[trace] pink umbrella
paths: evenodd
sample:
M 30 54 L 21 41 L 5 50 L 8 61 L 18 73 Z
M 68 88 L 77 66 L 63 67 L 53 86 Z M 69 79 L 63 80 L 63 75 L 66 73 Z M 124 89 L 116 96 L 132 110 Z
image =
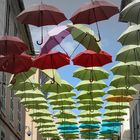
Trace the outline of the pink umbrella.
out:
M 69 35 L 70 34 L 68 30 L 66 29 L 69 27 L 65 26 L 59 26 L 55 28 L 48 32 L 48 35 L 46 37 L 46 41 L 44 41 L 44 42 L 41 49 L 40 55 L 45 54 L 43 53 L 47 53 L 51 50 L 58 45 L 60 45 L 61 48 L 67 53 L 64 49 L 60 44 L 63 40 L 63 39 Z

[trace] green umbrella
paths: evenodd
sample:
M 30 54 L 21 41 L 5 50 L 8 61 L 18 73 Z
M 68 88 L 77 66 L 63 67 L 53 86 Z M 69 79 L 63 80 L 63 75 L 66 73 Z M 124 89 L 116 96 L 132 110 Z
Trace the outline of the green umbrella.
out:
M 124 117 L 104 117 L 102 121 L 103 122 L 119 122 L 124 121 Z
M 25 105 L 30 104 L 36 104 L 43 103 L 47 103 L 47 100 L 45 98 L 41 97 L 37 98 L 26 98 L 28 99 L 24 98 L 20 101 L 20 102 Z
M 54 117 L 61 118 L 70 118 L 71 119 L 76 118 L 76 116 L 73 112 L 69 111 L 61 111 L 57 112 L 55 115 L 54 113 Z
M 128 77 L 117 75 L 115 76 L 114 77 L 111 82 L 110 85 L 111 86 L 113 86 L 117 88 L 120 87 L 128 87 L 133 86 L 139 84 L 140 84 L 140 76 L 130 76 Z
M 112 71 L 114 75 L 125 75 L 123 76 L 132 75 L 139 75 L 140 73 L 140 62 L 133 61 L 131 62 L 126 62 L 128 63 L 121 62 L 114 66 L 111 70 Z
M 57 93 L 66 92 L 71 92 L 71 90 L 73 90 L 72 84 L 71 86 L 67 81 L 63 80 L 61 80 L 61 85 L 57 84 L 56 82 L 52 83 L 52 80 L 50 80 L 46 82 L 44 86 L 42 86 L 42 90 L 44 90 L 46 92 L 53 92 Z
M 81 81 L 76 87 L 77 90 L 82 90 L 89 91 L 96 90 L 100 90 L 106 87 L 107 87 L 107 86 L 104 81 L 95 81 L 91 82 L 87 80 L 83 80 L 85 81 Z
M 55 131 L 56 133 L 57 129 L 56 127 L 50 127 L 48 128 L 42 128 L 38 130 L 39 133 L 50 132 L 51 131 Z
M 97 104 L 103 104 L 103 100 L 100 98 L 95 98 L 93 99 L 87 99 L 77 100 L 77 103 L 81 103 L 86 105 L 87 104 L 92 104 L 90 105 L 94 104 L 92 105 Z
M 79 95 L 78 94 L 77 99 L 81 99 L 79 100 L 84 99 L 92 99 L 97 97 L 101 97 L 105 95 L 105 92 L 102 90 L 93 90 L 89 92 L 87 91 L 81 91 Z
M 97 42 L 96 38 L 94 34 L 93 30 L 92 30 L 85 25 L 81 24 L 77 24 L 75 25 L 68 25 L 69 29 L 70 32 L 74 40 L 78 41 L 78 42 L 84 46 L 87 50 L 91 50 L 96 52 L 100 52 L 101 49 L 98 43 Z
M 26 72 L 22 72 L 15 75 L 11 76 L 10 81 L 10 83 L 17 84 L 19 84 L 19 82 L 23 82 L 27 80 L 30 81 L 29 78 L 36 73 L 37 69 L 35 68 L 31 68 Z
M 123 116 L 128 114 L 123 110 L 106 110 L 104 114 L 104 116 L 111 116 L 109 117 L 114 116 Z
M 50 93 L 50 94 L 47 99 L 52 100 L 59 99 L 61 99 L 64 98 L 62 99 L 66 98 L 66 99 L 76 95 L 76 93 L 72 92 L 64 92 L 60 93 Z
M 44 97 L 44 95 L 40 90 L 36 89 L 37 90 L 30 90 L 22 91 L 18 91 L 14 94 L 18 97 L 23 98 L 33 98 Z
M 68 99 L 63 99 L 53 100 L 49 102 L 51 105 L 71 105 L 75 104 L 74 100 L 70 99 L 72 98 L 66 98 Z
M 34 110 L 30 113 L 28 114 L 32 117 L 36 117 L 43 116 L 48 116 L 52 114 L 46 109 L 37 109 L 39 110 Z
M 73 124 L 77 124 L 77 123 L 76 119 L 68 119 L 70 118 L 66 119 L 64 119 L 60 118 L 62 119 L 57 119 L 56 124 L 63 125 L 68 124 L 69 125 Z
M 86 80 L 95 81 L 105 79 L 107 79 L 109 75 L 107 71 L 106 72 L 103 68 L 97 67 L 90 67 L 86 68 L 84 67 L 80 67 L 80 68 L 76 70 L 73 74 L 73 76 L 78 78 L 82 80 Z
M 101 122 L 96 118 L 90 118 L 86 117 L 88 118 L 80 118 L 79 123 L 88 124 L 99 124 Z
M 38 129 L 47 128 L 55 127 L 55 124 L 51 123 L 41 123 L 37 124 L 36 128 Z
M 53 121 L 52 117 L 48 117 L 44 116 L 45 117 L 37 117 L 33 119 L 34 122 L 39 123 L 45 123 L 46 122 L 53 123 Z
M 52 132 L 47 132 L 41 133 L 42 137 L 46 138 L 50 138 L 59 139 L 60 137 L 57 133 L 56 131 Z
M 140 9 L 139 11 L 140 7 L 140 1 L 139 0 L 135 0 L 133 1 L 124 8 L 121 12 L 121 20 L 124 21 L 132 22 L 138 24 L 140 24 L 140 18 L 139 13 Z
M 137 64 L 137 60 L 138 61 L 140 61 L 140 44 L 139 46 L 135 45 L 129 45 L 127 46 L 126 46 L 120 49 L 118 53 L 117 54 L 116 60 L 119 61 L 127 63 L 126 62 L 136 61 L 135 63 Z
M 140 31 L 139 33 L 140 27 L 140 25 L 131 25 L 133 26 L 129 26 L 127 30 L 120 36 L 118 41 L 121 43 L 123 44 L 121 45 L 140 45 L 140 40 L 139 42 L 140 36 Z
M 71 109 L 75 109 L 77 107 L 74 105 L 56 105 L 51 108 L 54 110 L 60 110 Z
M 96 110 L 92 111 L 84 111 L 80 112 L 80 115 L 79 116 L 84 118 L 85 117 L 95 117 L 103 115 L 102 114 L 100 111 Z
M 98 139 L 98 136 L 94 135 L 90 135 L 90 133 L 88 134 L 81 134 L 81 138 L 84 139 L 90 139 L 88 140 L 94 139 Z
M 43 70 L 41 71 L 55 82 L 59 84 L 60 86 L 61 84 L 61 78 L 59 74 L 58 74 L 56 69 L 45 69 L 47 70 Z
M 125 88 L 127 87 L 121 87 L 117 88 L 113 87 L 110 87 L 108 91 L 108 94 L 116 96 L 114 95 L 121 95 L 125 96 L 129 95 L 133 95 L 137 93 L 137 90 L 133 87 Z
M 48 109 L 48 107 L 47 103 L 33 103 L 31 104 L 25 104 L 24 107 L 30 109 Z
M 129 103 L 118 103 L 114 102 L 116 103 L 112 102 L 109 102 L 105 107 L 105 109 L 109 109 L 112 110 L 116 109 L 120 110 L 129 108 L 129 106 L 130 108 Z
M 75 134 L 71 133 L 65 134 L 67 133 L 63 134 L 60 135 L 65 139 L 79 139 L 79 134 L 77 133 L 73 133 Z
M 17 84 L 11 85 L 11 83 L 8 87 L 12 89 L 12 90 L 19 91 L 32 90 L 34 90 L 40 86 L 38 82 L 34 80 L 30 80 L 30 81 L 21 82 Z
M 91 104 L 93 105 L 89 104 L 88 105 L 80 104 L 79 104 L 78 109 L 79 110 L 97 110 L 101 108 L 102 106 L 99 104 Z

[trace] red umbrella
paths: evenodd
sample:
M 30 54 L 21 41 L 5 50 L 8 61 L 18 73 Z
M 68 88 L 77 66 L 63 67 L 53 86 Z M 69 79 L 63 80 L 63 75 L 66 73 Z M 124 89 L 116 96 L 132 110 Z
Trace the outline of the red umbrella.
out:
M 0 56 L 0 71 L 2 71 L 10 73 L 15 74 L 22 72 L 28 71 L 29 69 L 32 65 L 32 61 L 31 56 L 23 54 L 21 55 L 14 55 Z
M 96 23 L 99 39 L 98 41 L 102 40 L 101 39 L 100 33 L 98 25 L 98 23 L 96 22 L 100 21 L 109 19 L 109 18 L 118 13 L 119 13 L 119 10 L 117 6 L 112 3 L 108 2 L 109 1 L 101 0 L 100 1 L 94 0 L 96 1 L 91 0 L 91 2 L 86 3 L 79 8 L 72 16 L 70 19 L 74 24 L 89 24 Z
M 24 42 L 20 39 L 18 37 L 10 36 L 0 36 L 0 55 L 7 55 L 20 54 L 27 50 L 28 48 Z
M 90 50 L 86 50 L 80 53 L 71 60 L 73 61 L 74 65 L 77 65 L 85 67 L 91 67 L 96 66 L 94 67 L 102 66 L 111 62 L 112 62 L 112 56 L 106 52 L 102 51 L 101 51 L 98 53 L 95 52 Z
M 62 22 L 63 21 L 67 20 L 67 19 L 64 14 L 60 10 L 55 7 L 51 5 L 42 4 L 42 3 L 39 5 L 33 6 L 27 9 L 26 9 L 17 16 L 17 18 L 21 23 L 25 24 L 29 24 L 34 25 L 39 27 L 43 26 L 48 25 L 56 25 Z M 42 42 L 37 44 L 39 44 L 39 45 L 43 43 L 43 35 L 42 38 Z M 42 34 L 43 32 L 43 27 L 42 28 Z
M 35 67 L 43 70 L 44 69 L 56 69 L 66 65 L 70 64 L 69 56 L 63 53 L 59 52 L 55 51 L 57 52 L 49 52 L 49 53 L 38 56 L 34 61 L 33 66 Z

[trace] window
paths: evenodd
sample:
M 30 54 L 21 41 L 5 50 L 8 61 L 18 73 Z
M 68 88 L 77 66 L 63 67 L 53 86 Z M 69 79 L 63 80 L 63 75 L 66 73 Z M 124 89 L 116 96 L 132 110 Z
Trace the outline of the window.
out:
M 21 105 L 20 101 L 18 101 L 18 105 L 17 116 L 18 120 L 17 122 L 17 126 L 19 133 L 21 130 Z
M 14 119 L 14 93 L 11 89 L 10 103 L 10 121 L 13 121 Z

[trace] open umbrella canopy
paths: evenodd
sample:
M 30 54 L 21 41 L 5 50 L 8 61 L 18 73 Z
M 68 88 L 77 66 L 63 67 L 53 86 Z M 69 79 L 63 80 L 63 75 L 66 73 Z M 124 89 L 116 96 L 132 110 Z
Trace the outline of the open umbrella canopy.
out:
M 66 118 L 62 119 L 63 118 L 59 119 L 56 119 L 56 124 L 63 125 L 70 125 L 77 124 L 77 120 L 75 119 L 69 119 L 71 118 L 65 119 Z
M 55 131 L 50 131 L 52 132 L 47 132 L 41 133 L 42 137 L 47 138 L 61 139 L 60 138 L 60 137 L 57 133 L 59 132 Z
M 112 56 L 106 52 L 102 51 L 101 51 L 98 53 L 95 52 L 90 50 L 86 50 L 82 52 L 75 56 L 72 60 L 75 66 L 76 65 L 77 65 L 85 67 L 95 67 L 102 66 L 104 65 L 112 62 Z
M 90 104 L 94 106 L 94 104 L 103 104 L 103 100 L 100 98 L 95 98 L 93 99 L 87 99 L 77 100 L 77 103 L 86 104 L 84 105 L 89 104 Z
M 78 110 L 91 110 L 89 111 L 94 110 L 92 111 L 97 110 L 101 108 L 102 108 L 101 104 L 95 104 L 97 103 L 93 104 L 86 104 L 88 105 L 83 104 L 79 104 L 78 106 Z
M 32 66 L 32 62 L 33 64 L 31 56 L 24 54 L 18 55 L 14 54 L 16 55 L 7 55 L 5 56 L 1 55 L 0 58 L 0 71 L 7 72 L 12 74 L 16 74 L 21 72 L 25 72 L 29 70 Z
M 33 67 L 38 68 L 43 70 L 46 69 L 57 69 L 66 65 L 70 64 L 69 56 L 68 55 L 57 51 L 52 51 L 54 52 L 49 52 L 49 53 L 38 56 L 37 56 L 33 62 Z
M 34 90 L 40 86 L 38 82 L 38 81 L 33 80 L 29 80 L 28 82 L 28 80 L 24 82 L 20 82 L 18 83 L 13 85 L 11 84 L 7 87 L 11 88 L 12 90 L 19 91 L 32 90 Z
M 106 79 L 108 78 L 109 74 L 107 71 L 102 68 L 98 67 L 90 67 L 88 68 L 82 67 L 78 69 L 73 73 L 73 76 L 79 78 L 81 80 L 86 80 L 95 81 L 99 80 Z
M 48 128 L 55 127 L 55 124 L 47 122 L 48 123 L 44 122 L 46 123 L 41 123 L 37 124 L 36 128 L 39 130 L 40 129 L 44 128 Z
M 100 52 L 101 49 L 99 45 L 96 40 L 96 38 L 94 34 L 93 30 L 92 30 L 88 27 L 85 25 L 79 24 L 75 24 L 77 25 L 68 25 L 68 29 L 70 32 L 73 38 L 73 39 L 77 41 L 84 46 L 87 50 L 91 50 L 96 52 Z
M 109 102 L 105 107 L 105 109 L 116 110 L 116 109 L 119 110 L 126 109 L 130 107 L 129 104 L 130 103 L 124 103 L 120 102 L 122 103 L 118 103 L 114 102 L 116 103 L 112 102 Z
M 20 102 L 25 105 L 30 104 L 35 104 L 39 103 L 37 104 L 42 103 L 47 103 L 47 100 L 46 99 L 42 97 L 37 97 L 39 98 L 26 98 L 28 99 L 24 98 L 20 101 Z
M 46 122 L 53 123 L 53 121 L 51 117 L 45 117 L 47 116 L 43 117 L 37 117 L 33 119 L 34 122 L 39 123 L 45 123 Z
M 107 97 L 106 100 L 110 102 L 129 102 L 133 101 L 133 97 L 131 96 L 113 96 L 111 95 Z
M 80 135 L 82 139 L 97 139 L 98 137 L 98 135 L 93 135 L 89 134 L 85 133 L 87 134 L 82 134 Z
M 123 76 L 118 75 L 114 76 L 114 77 L 111 82 L 110 85 L 111 86 L 113 86 L 117 88 L 120 87 L 128 87 L 133 86 L 139 84 L 140 84 L 140 76 L 139 75 L 135 76 L 136 75 L 125 77 L 127 76 Z
M 114 116 L 112 117 L 104 117 L 102 121 L 103 122 L 120 122 L 124 121 L 124 117 L 120 117 L 116 116 L 118 117 Z
M 23 98 L 32 98 L 45 97 L 44 95 L 40 90 L 36 89 L 37 90 L 28 90 L 22 91 L 18 91 L 14 94 L 18 97 Z
M 59 133 L 62 134 L 66 134 L 77 133 L 80 131 L 78 130 L 60 130 Z
M 88 118 L 80 118 L 79 123 L 90 124 L 99 124 L 101 122 L 96 118 L 92 118 L 86 117 Z
M 120 49 L 118 53 L 117 52 L 116 60 L 119 61 L 127 63 L 126 62 L 136 61 L 140 61 L 140 45 L 136 46 L 138 45 L 128 45 Z M 137 62 L 136 63 L 137 65 Z
M 40 133 L 41 133 L 53 131 L 57 131 L 57 128 L 56 127 L 52 127 L 50 128 L 42 128 L 37 131 Z
M 61 130 L 76 130 L 77 129 L 78 131 L 78 126 L 74 124 L 72 125 L 59 125 L 57 128 Z
M 62 48 L 61 44 L 60 44 L 63 40 L 63 39 L 67 37 L 70 33 L 67 29 L 69 27 L 65 26 L 60 26 L 56 27 L 49 31 L 46 37 L 45 36 L 45 40 L 43 44 L 42 45 L 42 46 L 41 50 L 40 55 L 47 53 L 57 46 L 58 45 Z
M 32 117 L 37 117 L 44 116 L 48 116 L 52 114 L 46 109 L 36 109 L 34 110 L 30 113 L 28 114 Z
M 121 62 L 114 66 L 111 70 L 112 71 L 114 75 L 122 75 L 126 76 L 131 75 L 139 75 L 140 73 L 140 62 L 138 61 L 139 62 L 133 61 L 131 62 L 126 62 L 128 63 Z
M 109 127 L 117 127 L 122 125 L 122 123 L 120 122 L 104 122 L 103 121 L 102 126 Z
M 48 97 L 47 98 L 47 99 L 52 100 L 62 99 L 66 99 L 76 95 L 76 93 L 72 92 L 63 92 L 61 93 L 50 93 Z
M 99 80 L 101 81 L 95 81 L 91 82 L 87 80 L 83 80 L 85 81 L 81 81 L 76 87 L 77 90 L 92 91 L 93 90 L 100 90 L 106 87 L 107 87 L 107 86 L 104 81 Z
M 66 111 L 60 111 L 55 114 L 54 113 L 54 117 L 59 118 L 70 118 L 71 119 L 76 118 L 76 114 L 72 113 L 74 112 L 68 111 L 64 110 Z
M 40 103 L 36 102 L 38 103 L 26 104 L 24 106 L 25 108 L 32 109 L 39 109 L 37 110 L 44 109 L 48 109 L 49 108 L 47 104 L 48 103 Z
M 140 29 L 140 25 L 131 25 L 133 26 L 129 26 L 125 32 L 124 31 L 120 37 L 119 37 L 118 41 L 123 45 L 140 45 L 139 37 L 140 39 L 139 35 L 140 35 L 139 31 Z
M 87 91 L 82 91 L 78 94 L 77 99 L 81 100 L 84 99 L 92 99 L 97 97 L 101 97 L 105 95 L 105 92 L 102 90 L 94 90 L 90 91 L 89 92 Z
M 60 135 L 65 139 L 79 139 L 79 133 L 71 133 L 65 134 L 66 133 Z
M 98 124 L 81 124 L 80 123 L 79 128 L 83 128 L 84 129 L 89 128 L 93 129 L 96 128 L 100 128 L 100 125 Z
M 15 55 L 23 53 L 24 51 L 28 50 L 28 48 L 26 44 L 19 38 L 14 36 L 0 36 L 0 55 Z
M 79 24 L 77 23 L 86 24 L 90 24 L 100 21 L 109 19 L 109 18 L 118 13 L 119 13 L 119 11 L 118 7 L 114 4 L 107 1 L 100 0 L 102 1 L 92 1 L 84 4 L 76 11 L 75 12 L 70 19 L 74 24 Z
M 66 105 L 74 105 L 75 103 L 75 101 L 70 98 L 66 98 L 68 99 L 64 99 L 52 100 L 49 102 L 51 105 L 60 105 L 58 106 L 63 105 L 61 106 Z
M 128 114 L 123 110 L 106 110 L 104 114 L 104 116 L 123 116 Z
M 29 24 L 34 25 L 40 27 L 40 26 L 49 25 L 56 25 L 66 20 L 66 17 L 65 16 L 60 10 L 53 6 L 52 5 L 40 4 L 41 5 L 37 5 L 27 8 L 29 9 L 26 9 L 20 13 L 17 17 L 17 18 L 21 23 L 25 24 Z
M 137 91 L 134 87 L 125 88 L 127 87 L 121 87 L 117 88 L 113 87 L 110 87 L 108 91 L 108 94 L 116 96 L 115 95 L 129 96 L 127 95 L 134 95 L 138 92 Z
M 94 117 L 101 116 L 103 114 L 99 111 L 95 110 L 93 111 L 84 111 L 80 112 L 80 115 L 79 116 L 84 118 L 85 117 Z
M 53 82 L 51 81 L 53 80 L 50 80 L 46 82 L 44 86 L 41 87 L 43 91 L 50 92 L 60 93 L 63 92 L 71 92 L 72 89 L 73 91 L 73 89 L 72 85 L 67 82 L 68 81 L 62 80 L 61 81 L 61 85 L 57 84 L 59 83 Z
M 136 23 L 136 24 L 140 24 L 140 18 L 139 13 L 140 1 L 139 0 L 135 0 L 133 1 L 124 8 L 121 12 L 121 21 L 126 21 Z
M 62 110 L 65 109 L 63 110 L 68 109 L 75 109 L 77 107 L 74 105 L 56 105 L 51 108 L 54 110 Z
M 80 129 L 80 132 L 96 132 L 100 130 L 97 128 L 93 128 L 91 129 Z

